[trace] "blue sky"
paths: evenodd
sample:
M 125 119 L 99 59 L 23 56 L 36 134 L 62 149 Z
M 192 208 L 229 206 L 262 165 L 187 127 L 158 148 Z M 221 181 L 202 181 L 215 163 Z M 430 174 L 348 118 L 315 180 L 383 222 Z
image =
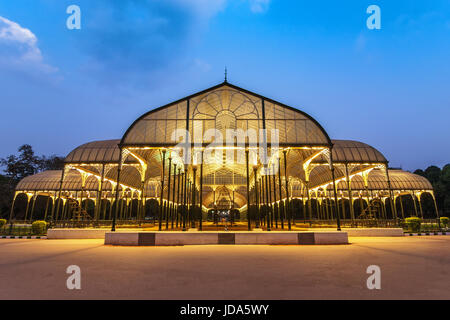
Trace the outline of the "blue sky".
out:
M 305 111 L 318 120 L 333 138 L 359 140 L 372 145 L 385 154 L 392 166 L 412 170 L 434 164 L 440 166 L 450 162 L 450 0 L 416 1 L 360 1 L 206 0 L 114 0 L 1 0 L 0 5 L 0 128 L 1 141 L 0 158 L 12 153 L 22 144 L 30 143 L 38 154 L 53 154 L 64 155 L 77 146 L 88 141 L 121 137 L 130 124 L 144 112 L 223 81 L 223 69 L 227 65 L 230 82 Z M 66 7 L 76 3 L 81 9 L 81 30 L 67 30 L 66 25 Z M 381 30 L 368 30 L 366 7 L 376 3 L 381 9 Z

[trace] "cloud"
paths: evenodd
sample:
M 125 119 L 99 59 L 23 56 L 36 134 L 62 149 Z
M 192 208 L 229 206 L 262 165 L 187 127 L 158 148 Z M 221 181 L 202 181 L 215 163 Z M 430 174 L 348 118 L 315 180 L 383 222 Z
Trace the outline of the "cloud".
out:
M 110 86 L 146 87 L 150 83 L 158 82 L 157 78 L 167 70 L 171 70 L 179 68 L 188 68 L 195 56 L 189 56 L 208 28 L 208 24 L 217 14 L 225 9 L 230 0 L 166 0 L 162 1 L 148 0 L 99 0 L 95 1 L 83 0 L 77 0 L 82 12 L 82 28 L 78 33 L 69 33 L 81 54 L 87 57 L 79 67 L 80 72 L 91 77 L 103 85 Z M 251 12 L 260 13 L 267 11 L 270 0 L 245 0 L 250 6 Z M 206 62 L 201 64 L 204 71 L 209 68 Z
M 30 71 L 39 71 L 47 73 L 55 72 L 57 69 L 43 62 L 43 56 L 37 44 L 39 39 L 28 29 L 22 27 L 17 23 L 0 16 L 0 63 L 4 66 L 11 67 L 11 66 Z
M 254 13 L 264 13 L 268 10 L 270 2 L 270 0 L 249 0 L 250 4 L 250 10 Z
M 83 17 L 82 28 L 74 39 L 79 42 L 77 46 L 88 58 L 80 68 L 81 72 L 92 75 L 101 83 L 106 85 L 125 84 L 129 86 L 146 86 L 154 75 L 182 60 L 204 32 L 205 27 L 212 17 L 226 6 L 226 0 L 166 0 L 162 1 L 140 0 L 119 1 L 115 0 L 104 0 L 94 1 L 80 0 L 78 3 L 81 8 Z

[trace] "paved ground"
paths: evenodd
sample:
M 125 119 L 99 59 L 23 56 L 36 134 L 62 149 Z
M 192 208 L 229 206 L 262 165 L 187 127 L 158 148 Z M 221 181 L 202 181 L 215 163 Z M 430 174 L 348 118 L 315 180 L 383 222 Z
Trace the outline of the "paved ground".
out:
M 58 299 L 101 298 L 150 299 L 354 299 L 386 298 L 409 299 L 415 298 L 432 299 L 450 299 L 450 236 L 386 238 L 351 238 L 352 245 L 330 246 L 196 246 L 174 247 L 120 247 L 104 246 L 102 240 L 0 240 L 0 299 L 39 299 L 54 298 Z M 82 271 L 81 290 L 67 290 L 66 285 L 67 275 L 65 271 L 68 265 L 78 265 Z M 366 268 L 370 265 L 378 265 L 381 269 L 381 290 L 368 290 L 366 286 Z

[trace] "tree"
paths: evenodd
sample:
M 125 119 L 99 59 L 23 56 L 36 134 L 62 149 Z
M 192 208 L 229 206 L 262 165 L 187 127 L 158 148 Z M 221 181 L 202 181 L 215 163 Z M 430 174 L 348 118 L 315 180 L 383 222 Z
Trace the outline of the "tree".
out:
M 12 199 L 12 194 L 13 196 L 14 192 L 15 185 L 11 183 L 11 179 L 4 175 L 0 175 L 0 217 L 5 218 L 6 218 L 10 208 Z
M 439 182 L 441 177 L 441 169 L 436 166 L 429 166 L 425 171 L 425 175 L 432 184 L 435 183 Z
M 441 172 L 441 178 L 443 182 L 448 186 L 446 187 L 450 187 L 450 164 L 448 164 L 444 166 Z
M 417 170 L 413 173 L 423 176 L 429 180 L 433 187 L 434 192 L 438 208 L 442 211 L 444 215 L 450 215 L 450 164 L 446 164 L 442 169 L 436 166 L 430 166 L 424 171 L 420 169 Z
M 49 157 L 43 156 L 40 158 L 39 171 L 52 170 L 62 170 L 64 167 L 64 159 L 65 158 L 54 155 L 53 155 Z
M 13 198 L 16 185 L 21 179 L 45 170 L 61 170 L 64 166 L 64 158 L 54 155 L 48 157 L 44 156 L 36 156 L 31 146 L 26 143 L 18 148 L 19 155 L 10 155 L 6 158 L 0 159 L 0 164 L 4 169 L 5 175 L 0 175 L 0 216 L 7 217 Z
M 26 144 L 18 148 L 19 155 L 10 155 L 5 159 L 1 159 L 0 162 L 2 166 L 7 167 L 4 171 L 6 174 L 6 176 L 16 183 L 25 177 L 34 174 L 38 172 L 40 164 L 40 159 L 35 155 L 33 150 L 31 146 Z

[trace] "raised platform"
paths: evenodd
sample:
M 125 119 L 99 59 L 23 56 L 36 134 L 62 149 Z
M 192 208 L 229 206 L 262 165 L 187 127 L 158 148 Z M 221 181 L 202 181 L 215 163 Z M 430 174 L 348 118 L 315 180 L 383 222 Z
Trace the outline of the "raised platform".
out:
M 393 237 L 404 236 L 404 232 L 402 228 L 344 228 L 341 230 L 347 232 L 349 237 Z
M 336 231 L 332 232 L 257 232 L 166 232 L 127 232 L 119 231 L 117 232 L 107 232 L 105 235 L 105 245 L 111 245 L 134 246 L 168 246 L 191 245 L 289 245 L 315 245 L 348 244 L 348 236 L 346 232 L 340 232 Z
M 47 239 L 105 239 L 105 232 L 110 232 L 110 229 L 84 229 L 78 228 L 80 229 L 72 228 L 74 229 L 60 228 L 53 229 L 49 229 L 47 232 Z

